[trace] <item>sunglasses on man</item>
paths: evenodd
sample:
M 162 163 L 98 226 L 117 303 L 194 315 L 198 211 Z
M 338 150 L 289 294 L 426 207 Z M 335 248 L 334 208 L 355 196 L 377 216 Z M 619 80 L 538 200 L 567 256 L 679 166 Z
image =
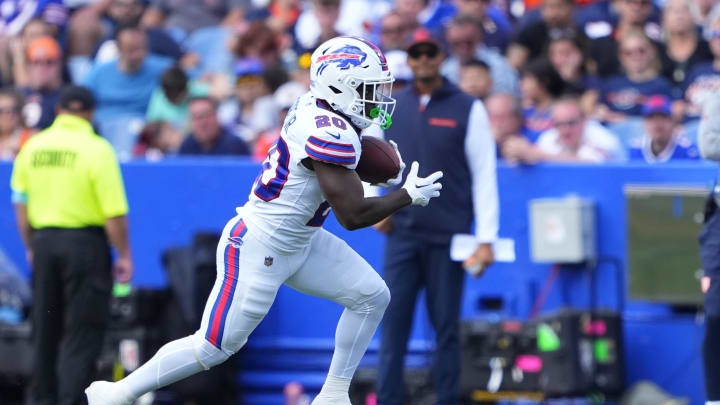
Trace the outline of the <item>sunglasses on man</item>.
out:
M 424 55 L 431 59 L 436 57 L 439 53 L 439 49 L 434 46 L 416 46 L 408 49 L 408 57 L 414 59 L 419 59 Z

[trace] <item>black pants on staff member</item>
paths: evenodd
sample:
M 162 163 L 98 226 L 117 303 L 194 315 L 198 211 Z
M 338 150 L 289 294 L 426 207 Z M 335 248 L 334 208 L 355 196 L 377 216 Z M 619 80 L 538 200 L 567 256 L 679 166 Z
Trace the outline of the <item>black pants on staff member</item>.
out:
M 105 331 L 109 317 L 109 303 L 112 286 L 111 255 L 107 237 L 102 227 L 91 227 L 79 229 L 44 228 L 33 232 L 31 243 L 33 254 L 33 303 L 32 316 L 34 360 L 33 375 L 28 394 L 30 405 L 75 405 L 86 404 L 84 390 L 90 383 L 95 375 L 97 358 L 101 350 Z

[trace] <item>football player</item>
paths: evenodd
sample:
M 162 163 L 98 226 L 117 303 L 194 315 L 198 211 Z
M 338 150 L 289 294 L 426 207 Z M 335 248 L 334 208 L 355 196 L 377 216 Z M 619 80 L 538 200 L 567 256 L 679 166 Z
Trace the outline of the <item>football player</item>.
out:
M 442 172 L 436 172 L 425 178 L 418 177 L 418 162 L 413 163 L 402 188 L 380 197 L 365 198 L 361 181 L 355 170 L 361 155 L 360 136 L 363 129 L 375 124 L 383 128 L 389 127 L 395 102 L 391 95 L 393 78 L 382 52 L 372 43 L 358 37 L 337 37 L 323 43 L 313 52 L 311 64 L 311 90 L 299 98 L 287 114 L 279 139 L 269 151 L 250 193 L 249 200 L 225 226 L 217 250 L 217 279 L 206 305 L 200 328 L 192 335 L 166 344 L 145 364 L 124 379 L 114 383 L 97 381 L 85 389 L 90 405 L 128 405 L 141 395 L 220 364 L 243 347 L 251 333 L 267 313 L 281 284 L 285 284 L 304 293 L 332 300 L 346 307 L 336 329 L 335 348 L 326 381 L 311 405 L 350 405 L 348 392 L 351 379 L 391 299 L 386 284 L 364 259 L 340 239 L 321 227 L 331 208 L 342 227 L 352 230 L 372 225 L 401 208 L 412 204 L 424 206 L 440 194 Z M 395 145 L 401 165 L 396 177 L 387 182 L 391 185 L 400 184 L 405 166 Z

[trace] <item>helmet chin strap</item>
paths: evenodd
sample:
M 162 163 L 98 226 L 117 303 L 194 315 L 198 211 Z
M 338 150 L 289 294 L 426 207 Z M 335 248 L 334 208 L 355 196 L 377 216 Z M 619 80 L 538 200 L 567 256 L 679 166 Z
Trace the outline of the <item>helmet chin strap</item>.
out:
M 367 120 L 363 119 L 353 116 L 349 116 L 353 124 L 358 127 L 362 129 L 368 128 L 371 124 L 372 123 Z

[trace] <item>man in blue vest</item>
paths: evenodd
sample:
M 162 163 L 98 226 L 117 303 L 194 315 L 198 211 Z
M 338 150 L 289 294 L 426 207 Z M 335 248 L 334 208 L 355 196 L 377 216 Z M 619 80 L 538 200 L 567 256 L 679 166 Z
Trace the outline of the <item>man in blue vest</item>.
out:
M 409 65 L 413 73 L 413 85 L 406 86 L 397 94 L 396 115 L 392 127 L 385 132 L 386 138 L 397 143 L 405 159 L 422 161 L 427 174 L 440 169 L 445 173 L 442 196 L 431 202 L 424 212 L 410 207 L 398 211 L 377 225 L 376 229 L 388 235 L 383 272 L 385 280 L 391 292 L 392 299 L 384 315 L 381 338 L 378 384 L 378 402 L 383 405 L 403 405 L 404 386 L 403 379 L 404 361 L 417 294 L 424 287 L 426 291 L 428 313 L 437 337 L 434 371 L 438 405 L 456 405 L 460 403 L 459 394 L 460 356 L 459 317 L 465 270 L 478 276 L 494 261 L 491 244 L 497 238 L 498 222 L 498 208 L 495 145 L 483 103 L 464 93 L 440 75 L 440 69 L 444 56 L 441 45 L 424 29 L 415 32 L 407 49 Z M 449 252 L 452 235 L 472 232 L 476 236 L 477 249 L 464 263 L 451 261 Z

